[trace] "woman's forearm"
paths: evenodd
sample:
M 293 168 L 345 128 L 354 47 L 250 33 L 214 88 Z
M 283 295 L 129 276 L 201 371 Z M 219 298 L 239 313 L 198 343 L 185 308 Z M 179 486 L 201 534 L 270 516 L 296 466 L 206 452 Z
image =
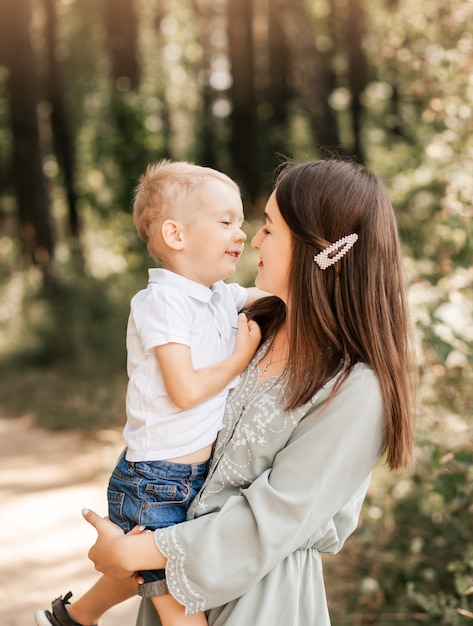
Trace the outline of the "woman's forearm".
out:
M 154 532 L 147 531 L 141 534 L 129 536 L 129 534 L 124 536 L 117 547 L 117 556 L 123 569 L 129 571 L 139 571 L 157 569 L 164 569 L 167 561 L 166 557 L 160 552 L 155 543 L 154 538 Z

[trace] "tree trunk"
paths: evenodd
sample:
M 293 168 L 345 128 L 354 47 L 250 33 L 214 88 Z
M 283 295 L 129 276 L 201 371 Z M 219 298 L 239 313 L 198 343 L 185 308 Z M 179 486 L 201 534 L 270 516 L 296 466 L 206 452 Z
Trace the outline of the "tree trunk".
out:
M 215 132 L 214 134 L 215 119 L 213 113 L 213 105 L 214 95 L 210 80 L 212 68 L 211 67 L 212 51 L 211 36 L 213 12 L 212 4 L 211 0 L 194 0 L 194 11 L 196 22 L 198 26 L 199 40 L 202 51 L 202 56 L 200 66 L 201 77 L 200 81 L 201 87 L 202 108 L 197 125 L 197 130 L 199 137 L 197 144 L 200 156 L 199 159 L 200 164 L 213 168 L 217 168 L 217 150 Z
M 271 153 L 271 171 L 277 164 L 277 154 L 288 156 L 288 148 L 287 139 L 289 135 L 288 129 L 289 121 L 289 104 L 293 95 L 293 91 L 289 85 L 290 67 L 290 52 L 281 14 L 277 5 L 279 0 L 269 0 L 268 11 L 269 82 L 268 89 L 268 98 L 272 113 L 268 127 L 268 146 Z
M 363 10 L 360 0 L 348 0 L 348 13 L 346 21 L 346 36 L 349 66 L 348 77 L 351 95 L 351 115 L 353 139 L 353 151 L 360 161 L 364 161 L 363 151 L 360 133 L 363 109 L 361 101 L 361 95 L 366 85 L 367 79 L 367 65 L 362 46 L 363 30 Z
M 68 207 L 69 223 L 70 232 L 76 243 L 78 249 L 80 229 L 77 208 L 77 194 L 75 188 L 75 156 L 74 141 L 70 126 L 64 94 L 62 68 L 55 55 L 57 44 L 57 23 L 56 0 L 42 0 L 46 10 L 47 19 L 45 29 L 45 34 L 47 57 L 47 95 L 51 104 L 51 120 L 55 153 L 62 172 Z
M 325 20 L 325 27 L 329 37 L 332 41 L 332 46 L 322 54 L 323 60 L 324 71 L 326 78 L 327 88 L 330 94 L 337 86 L 337 78 L 334 69 L 336 56 L 339 48 L 338 43 L 338 31 L 339 11 L 337 5 L 337 0 L 328 0 L 329 9 L 328 14 Z
M 281 14 L 277 6 L 278 0 L 270 0 L 268 8 L 269 14 L 268 18 L 269 28 L 268 32 L 269 54 L 269 74 L 270 78 L 269 87 L 269 91 L 273 113 L 273 119 L 279 124 L 286 125 L 288 118 L 288 104 L 290 100 L 292 92 L 289 86 L 290 62 L 290 55 Z
M 112 75 L 116 85 L 120 91 L 136 90 L 140 82 L 140 71 L 137 48 L 138 28 L 135 0 L 104 0 L 105 23 L 108 40 L 108 46 L 112 61 Z
M 0 2 L 0 21 L 2 53 L 8 72 L 7 85 L 13 143 L 12 166 L 24 262 L 26 264 L 36 263 L 42 268 L 45 277 L 49 276 L 54 254 L 54 235 L 50 215 L 50 200 L 43 168 L 42 154 L 37 113 L 37 101 L 36 76 L 33 52 L 29 35 L 31 12 L 30 0 L 17 0 L 11 3 Z
M 231 88 L 232 106 L 231 122 L 232 126 L 232 135 L 231 150 L 237 174 L 241 177 L 244 190 L 253 202 L 258 196 L 261 188 L 261 172 L 258 130 L 257 103 L 254 74 L 253 17 L 252 0 L 228 0 L 227 9 L 229 44 L 233 83 Z
M 153 21 L 155 42 L 154 49 L 155 56 L 160 59 L 161 70 L 156 78 L 156 83 L 155 90 L 161 106 L 160 111 L 160 117 L 162 125 L 160 133 L 162 140 L 161 157 L 172 159 L 172 128 L 170 107 L 167 96 L 167 84 L 164 69 L 165 64 L 163 51 L 164 45 L 162 38 L 161 24 L 169 12 L 168 2 L 161 0 L 156 9 Z
M 288 40 L 292 51 L 293 71 L 296 75 L 298 88 L 307 110 L 314 138 L 321 151 L 340 152 L 340 142 L 335 114 L 329 104 L 330 88 L 327 78 L 328 74 L 325 70 L 322 54 L 316 49 L 311 18 L 306 6 L 305 0 L 277 0 Z

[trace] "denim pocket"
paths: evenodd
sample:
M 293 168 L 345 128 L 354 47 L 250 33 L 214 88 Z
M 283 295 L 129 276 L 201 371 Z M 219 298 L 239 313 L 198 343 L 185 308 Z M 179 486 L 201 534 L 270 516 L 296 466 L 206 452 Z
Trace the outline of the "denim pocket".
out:
M 191 495 L 191 490 L 188 483 L 176 480 L 177 481 L 169 480 L 162 483 L 156 479 L 153 483 L 147 483 L 144 492 L 144 500 L 150 503 L 157 504 L 161 504 L 165 506 L 174 504 L 181 505 L 187 502 Z
M 108 508 L 109 517 L 111 521 L 119 526 L 126 532 L 131 531 L 131 525 L 124 513 L 124 506 L 125 494 L 109 489 L 107 490 Z

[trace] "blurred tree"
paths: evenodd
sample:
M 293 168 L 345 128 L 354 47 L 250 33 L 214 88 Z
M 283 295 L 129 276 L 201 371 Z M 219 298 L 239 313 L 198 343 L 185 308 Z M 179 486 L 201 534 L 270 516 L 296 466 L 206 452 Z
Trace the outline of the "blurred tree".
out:
M 17 0 L 13 3 L 0 2 L 1 58 L 8 71 L 7 83 L 10 123 L 13 141 L 12 168 L 24 264 L 36 263 L 42 270 L 45 278 L 49 278 L 54 254 L 55 239 L 50 216 L 50 198 L 43 168 L 42 153 L 37 111 L 38 100 L 35 62 L 29 33 L 31 17 L 31 7 L 30 0 Z
M 230 148 L 237 175 L 241 180 L 249 198 L 253 201 L 259 196 L 261 185 L 261 168 L 258 115 L 258 106 L 255 81 L 255 66 L 253 32 L 253 11 L 252 0 L 229 0 L 227 6 L 227 18 L 229 38 L 229 53 L 233 79 L 231 89 L 232 110 L 231 115 L 232 139 Z
M 42 0 L 46 12 L 45 37 L 47 60 L 47 96 L 51 104 L 51 121 L 54 147 L 58 162 L 63 174 L 63 183 L 65 188 L 67 201 L 70 233 L 75 241 L 74 247 L 76 252 L 80 252 L 79 243 L 80 223 L 77 208 L 77 193 L 75 187 L 75 156 L 74 137 L 72 132 L 70 120 L 64 95 L 64 87 L 62 71 L 62 64 L 58 58 L 58 36 L 57 32 L 58 24 L 56 5 L 56 0 Z
M 289 134 L 289 108 L 291 100 L 294 94 L 290 84 L 290 51 L 283 23 L 283 15 L 278 9 L 278 0 L 269 0 L 268 7 L 268 36 L 269 58 L 269 82 L 266 96 L 270 107 L 271 114 L 266 124 L 266 129 L 268 146 L 270 153 L 280 153 L 287 156 L 289 152 L 288 140 Z M 269 168 L 274 169 L 274 161 Z
M 138 17 L 135 0 L 103 0 L 104 19 L 108 50 L 111 60 L 111 76 L 112 80 L 110 100 L 110 110 L 115 129 L 110 147 L 112 151 L 110 155 L 119 174 L 118 178 L 114 181 L 114 195 L 116 200 L 123 209 L 129 210 L 131 193 L 139 175 L 146 165 L 147 158 L 143 150 L 144 123 L 142 105 L 139 94 L 141 72 L 138 54 Z
M 214 130 L 215 126 L 215 117 L 213 112 L 214 96 L 213 89 L 211 85 L 212 61 L 212 46 L 211 37 L 214 15 L 213 1 L 209 0 L 194 0 L 193 5 L 194 13 L 201 49 L 201 57 L 199 73 L 199 83 L 202 102 L 202 109 L 198 113 L 199 120 L 197 124 L 198 144 L 196 150 L 199 162 L 209 167 L 217 168 L 217 143 Z
M 362 0 L 348 0 L 348 11 L 345 21 L 345 29 L 347 45 L 348 69 L 348 80 L 351 96 L 351 114 L 353 145 L 353 153 L 361 162 L 365 161 L 360 133 L 361 133 L 362 120 L 361 118 L 363 110 L 362 103 L 362 96 L 367 83 L 367 64 L 362 45 L 364 30 L 364 8 Z
M 166 71 L 165 62 L 165 58 L 163 53 L 165 45 L 163 34 L 163 25 L 168 17 L 168 3 L 162 0 L 158 4 L 153 13 L 152 48 L 152 58 L 156 60 L 155 65 L 160 69 L 153 74 L 153 93 L 156 93 L 157 101 L 159 104 L 160 128 L 160 143 L 161 147 L 160 152 L 163 158 L 172 158 L 172 130 L 170 108 L 169 100 L 167 90 L 168 86 L 168 82 L 165 76 Z
M 140 70 L 137 45 L 138 37 L 138 24 L 136 4 L 135 0 L 104 0 L 104 18 L 107 36 L 108 49 L 111 55 L 112 63 L 112 75 L 116 86 L 124 91 L 131 89 L 136 90 L 140 82 Z
M 320 149 L 332 152 L 339 152 L 341 144 L 335 114 L 329 103 L 330 85 L 323 61 L 323 57 L 315 45 L 313 21 L 306 4 L 306 0 L 275 0 L 274 7 L 279 9 L 291 50 L 292 62 L 292 71 L 295 77 L 296 85 L 309 118 L 313 136 Z

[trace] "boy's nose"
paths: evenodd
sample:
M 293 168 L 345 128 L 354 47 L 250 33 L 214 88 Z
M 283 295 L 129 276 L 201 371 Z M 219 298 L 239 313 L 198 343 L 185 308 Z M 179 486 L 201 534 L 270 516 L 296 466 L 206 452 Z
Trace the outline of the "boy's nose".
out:
M 237 240 L 244 242 L 246 241 L 247 237 L 246 233 L 240 228 L 239 227 L 237 234 Z

